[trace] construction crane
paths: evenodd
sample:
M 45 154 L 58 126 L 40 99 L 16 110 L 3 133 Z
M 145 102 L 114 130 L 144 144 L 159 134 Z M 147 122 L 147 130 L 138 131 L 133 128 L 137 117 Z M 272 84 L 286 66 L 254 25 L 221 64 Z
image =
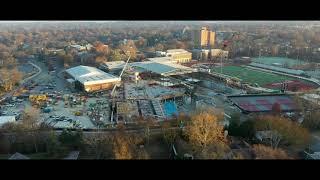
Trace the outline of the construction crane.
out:
M 115 104 L 115 100 L 114 98 L 115 92 L 117 85 L 118 84 L 115 84 L 111 92 L 112 103 L 111 108 L 111 116 L 110 121 L 113 122 L 114 110 Z M 124 72 L 131 57 L 131 54 L 129 54 L 129 56 L 119 76 L 120 80 Z M 132 48 L 131 46 L 130 48 Z
M 124 69 L 125 70 L 128 63 L 131 57 L 131 56 L 130 54 L 120 74 L 119 77 L 121 80 L 122 74 L 124 73 Z M 113 98 L 114 96 L 115 90 L 117 86 L 117 84 L 115 84 L 112 90 L 111 95 Z

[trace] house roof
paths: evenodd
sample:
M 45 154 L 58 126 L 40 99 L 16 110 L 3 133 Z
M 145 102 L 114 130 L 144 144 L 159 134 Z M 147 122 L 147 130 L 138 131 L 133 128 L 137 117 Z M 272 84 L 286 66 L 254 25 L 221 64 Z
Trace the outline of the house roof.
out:
M 63 159 L 66 159 L 74 160 L 78 159 L 79 153 L 81 152 L 77 151 L 74 151 L 70 152 L 68 156 Z
M 21 159 L 19 160 L 26 159 L 30 159 L 30 158 L 24 155 L 17 152 L 16 153 L 12 155 L 9 159 L 10 160 L 16 160 Z

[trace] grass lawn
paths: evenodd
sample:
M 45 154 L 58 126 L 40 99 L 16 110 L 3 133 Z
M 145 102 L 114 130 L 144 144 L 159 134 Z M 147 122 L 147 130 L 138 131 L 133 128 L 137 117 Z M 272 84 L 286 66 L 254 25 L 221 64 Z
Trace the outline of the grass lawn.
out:
M 254 70 L 248 68 L 237 66 L 226 66 L 222 68 L 223 75 L 224 74 L 242 79 L 245 82 L 252 84 L 256 83 L 260 86 L 271 83 L 277 83 L 282 82 L 286 80 L 294 80 L 294 78 L 273 74 L 260 71 Z M 220 67 L 218 67 L 211 69 L 214 71 L 220 73 Z

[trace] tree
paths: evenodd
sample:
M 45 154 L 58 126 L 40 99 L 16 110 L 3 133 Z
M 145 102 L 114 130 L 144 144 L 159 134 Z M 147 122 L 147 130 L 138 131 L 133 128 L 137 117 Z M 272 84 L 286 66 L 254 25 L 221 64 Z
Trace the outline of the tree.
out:
M 122 44 L 119 46 L 119 50 L 120 48 L 128 57 L 130 53 L 130 55 L 132 59 L 136 59 L 136 57 L 138 49 L 137 49 L 133 40 L 128 40 L 126 44 Z
M 284 145 L 298 147 L 304 147 L 310 143 L 310 135 L 307 129 L 302 127 L 297 123 L 283 117 L 276 116 L 272 116 L 268 115 L 270 116 L 259 116 L 255 122 L 255 130 L 257 131 L 261 131 L 268 132 L 267 142 L 271 147 L 276 148 L 280 145 Z
M 140 153 L 142 152 L 138 153 L 141 149 L 138 149 L 139 145 L 142 145 L 143 143 L 143 138 L 140 136 L 136 134 L 128 134 L 125 130 L 123 125 L 121 125 L 118 127 L 118 131 L 114 134 L 112 142 L 113 142 L 112 148 L 113 150 L 114 158 L 117 159 L 134 159 L 143 158 L 138 156 L 142 154 Z
M 91 136 L 84 139 L 86 146 L 88 150 L 93 150 L 94 155 L 96 159 L 100 159 L 111 158 L 113 154 L 112 147 L 112 138 L 111 136 L 106 134 L 107 133 L 99 133 L 91 135 Z
M 141 37 L 135 42 L 137 43 L 135 43 L 138 48 L 144 48 L 147 44 L 147 40 L 145 38 Z
M 9 124 L 4 128 L 8 129 L 10 133 L 14 133 L 14 135 L 12 143 L 15 143 L 18 139 L 22 139 L 24 143 L 28 144 L 28 143 L 33 145 L 34 152 L 38 152 L 38 145 L 40 141 L 39 141 L 42 137 L 40 131 L 39 114 L 39 110 L 32 107 L 30 108 L 26 108 L 22 114 L 21 121 L 22 122 L 18 123 Z M 21 149 L 22 151 L 27 150 L 25 149 Z
M 158 51 L 163 51 L 164 49 L 164 45 L 160 43 L 158 43 L 157 45 L 156 43 L 155 50 Z
M 120 53 L 120 49 L 114 49 L 116 50 L 112 50 L 111 53 L 110 57 L 108 58 L 112 61 L 120 61 L 126 59 L 124 57 L 126 56 Z
M 73 56 L 70 54 L 64 54 L 66 55 L 62 55 L 62 57 L 64 64 L 68 66 L 72 64 L 73 62 Z
M 320 112 L 318 111 L 308 111 L 304 113 L 304 119 L 302 123 L 302 125 L 310 130 L 316 130 L 320 129 Z
M 232 136 L 237 136 L 245 138 L 253 138 L 255 134 L 254 123 L 254 121 L 250 119 L 246 121 L 242 122 L 240 122 L 240 114 L 236 113 L 238 114 L 233 114 L 231 117 L 230 123 L 228 127 L 228 134 Z
M 131 148 L 130 145 L 129 137 L 127 137 L 127 135 L 120 134 L 116 134 L 113 140 L 113 150 L 115 159 L 132 159 L 133 157 L 133 153 Z
M 22 115 L 22 128 L 25 130 L 29 131 L 32 137 L 34 145 L 35 151 L 38 152 L 38 145 L 37 147 L 38 139 L 40 138 L 38 138 L 40 126 L 39 120 L 40 116 L 40 112 L 39 109 L 38 109 L 31 107 L 30 108 L 26 108 L 23 114 Z
M 46 142 L 46 149 L 48 154 L 52 157 L 56 157 L 63 153 L 64 151 L 64 150 L 62 146 L 61 147 L 59 140 L 58 142 L 58 137 L 54 131 L 50 131 L 49 134 L 49 136 Z
M 230 153 L 230 148 L 226 143 L 222 142 L 217 142 L 214 144 L 210 145 L 202 151 L 200 153 L 196 153 L 196 158 L 199 159 L 225 159 L 229 151 Z
M 281 149 L 274 149 L 270 147 L 264 145 L 258 144 L 259 145 L 254 145 L 252 149 L 255 157 L 255 159 L 291 159 L 287 154 L 286 152 Z
M 0 78 L 1 76 L 0 83 L 0 87 L 2 87 L 3 88 L 5 92 L 10 91 L 12 90 L 15 85 L 16 85 L 21 81 L 22 77 L 22 73 L 16 68 L 14 68 L 10 70 L 6 68 L 1 68 L 0 71 Z
M 23 129 L 28 130 L 35 130 L 39 129 L 40 125 L 39 119 L 40 117 L 40 110 L 36 108 L 32 107 L 27 107 L 22 114 L 22 121 L 21 126 L 22 124 Z
M 100 64 L 107 61 L 106 57 L 104 56 L 97 56 L 95 59 L 95 64 L 99 65 Z
M 98 41 L 94 43 L 95 51 L 100 55 L 105 56 L 109 54 L 109 46 L 102 43 Z
M 168 122 L 164 122 L 161 127 L 163 132 L 163 137 L 165 141 L 168 145 L 170 147 L 175 141 L 178 135 L 178 133 L 176 129 L 174 129 L 175 127 L 170 126 L 170 123 Z
M 207 110 L 200 110 L 195 114 L 191 116 L 191 121 L 186 127 L 186 133 L 190 143 L 196 147 L 196 148 L 200 148 L 201 151 L 205 150 L 207 146 L 214 143 L 223 142 L 225 141 L 224 132 L 224 128 L 220 121 L 218 119 L 213 110 L 209 109 Z
M 82 147 L 83 143 L 83 134 L 81 130 L 76 130 L 78 131 L 74 132 L 70 130 L 64 129 L 61 134 L 60 134 L 58 138 L 62 145 L 63 145 L 69 148 L 74 149 L 80 149 Z

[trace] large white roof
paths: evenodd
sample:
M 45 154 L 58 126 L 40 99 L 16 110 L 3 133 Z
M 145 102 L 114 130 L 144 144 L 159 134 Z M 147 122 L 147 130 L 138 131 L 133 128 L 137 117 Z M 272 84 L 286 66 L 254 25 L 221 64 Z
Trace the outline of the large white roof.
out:
M 66 70 L 67 73 L 71 75 L 74 79 L 80 82 L 85 85 L 90 85 L 94 84 L 107 83 L 119 81 L 121 81 L 121 79 L 120 78 L 104 72 L 94 67 L 84 66 L 80 65 L 82 66 L 77 66 Z

